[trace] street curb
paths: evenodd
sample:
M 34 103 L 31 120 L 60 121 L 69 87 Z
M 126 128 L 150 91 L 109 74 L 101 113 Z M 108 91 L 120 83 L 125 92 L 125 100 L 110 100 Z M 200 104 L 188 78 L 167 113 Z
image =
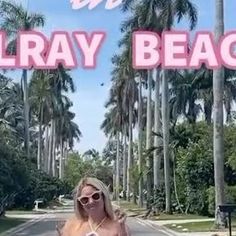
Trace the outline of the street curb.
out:
M 29 227 L 30 226 L 31 226 L 45 218 L 46 218 L 47 213 L 46 215 L 45 213 L 45 215 L 43 215 L 39 217 L 29 220 L 26 222 L 15 227 L 0 234 L 0 236 L 14 236 L 15 234 L 16 233 L 25 229 Z
M 158 229 L 158 230 L 163 232 L 164 233 L 169 236 L 179 236 L 175 231 L 168 228 L 162 225 L 158 225 L 157 223 L 154 223 L 154 221 L 146 219 L 145 220 L 140 218 L 136 216 L 130 216 L 133 218 L 137 219 L 137 221 L 141 224 L 143 224 L 150 227 L 154 229 Z M 112 204 L 117 208 L 121 207 L 119 206 L 113 202 Z M 125 211 L 128 215 L 128 211 L 125 210 Z
M 149 220 L 145 221 L 154 227 L 157 227 L 161 229 L 167 233 L 169 235 L 173 236 L 177 236 L 179 235 L 176 231 L 172 230 L 167 227 L 163 225 L 159 225 L 156 223 L 154 222 L 156 221 Z
M 147 226 L 151 227 L 151 228 L 156 230 L 157 229 L 165 234 L 169 236 L 178 236 L 175 231 L 171 230 L 164 226 L 161 226 L 155 223 L 154 223 L 150 220 L 144 220 L 137 217 L 134 218 L 141 224 L 143 224 Z

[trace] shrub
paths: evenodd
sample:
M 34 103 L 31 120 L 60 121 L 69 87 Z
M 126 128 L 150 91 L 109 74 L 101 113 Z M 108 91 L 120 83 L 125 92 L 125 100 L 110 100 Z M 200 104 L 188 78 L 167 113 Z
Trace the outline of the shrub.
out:
M 207 190 L 208 198 L 208 211 L 211 216 L 214 216 L 215 212 L 215 187 L 211 187 Z M 225 202 L 230 204 L 235 204 L 236 202 L 236 186 L 226 186 L 225 189 Z

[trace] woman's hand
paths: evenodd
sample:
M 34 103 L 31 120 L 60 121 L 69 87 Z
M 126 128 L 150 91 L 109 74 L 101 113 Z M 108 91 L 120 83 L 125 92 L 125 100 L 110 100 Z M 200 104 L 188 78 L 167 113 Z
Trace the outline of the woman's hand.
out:
M 126 212 L 121 211 L 120 209 L 116 209 L 115 212 L 116 219 L 120 224 L 124 224 L 126 220 L 127 216 L 125 213 Z
M 115 212 L 116 219 L 119 225 L 120 233 L 119 231 L 119 236 L 129 236 L 130 234 L 128 228 L 125 223 L 126 223 L 127 215 L 126 216 L 125 212 L 121 211 L 120 209 L 116 209 Z

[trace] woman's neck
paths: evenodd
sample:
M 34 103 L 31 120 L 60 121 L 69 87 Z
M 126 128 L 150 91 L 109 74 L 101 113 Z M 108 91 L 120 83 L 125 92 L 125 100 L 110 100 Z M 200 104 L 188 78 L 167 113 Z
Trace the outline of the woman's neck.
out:
M 104 212 L 99 213 L 97 212 L 96 214 L 92 215 L 90 215 L 88 219 L 92 224 L 96 225 L 100 224 L 102 220 L 104 220 L 105 217 L 106 219 L 106 213 Z

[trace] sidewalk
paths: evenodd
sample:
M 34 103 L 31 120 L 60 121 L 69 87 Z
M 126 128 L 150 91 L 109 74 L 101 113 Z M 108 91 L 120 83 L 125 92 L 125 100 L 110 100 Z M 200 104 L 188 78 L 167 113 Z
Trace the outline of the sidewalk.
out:
M 155 227 L 160 227 L 169 234 L 175 236 L 227 236 L 229 235 L 228 230 L 228 228 L 226 232 L 178 232 L 168 228 L 164 225 L 171 224 L 179 224 L 184 223 L 199 222 L 212 221 L 215 219 L 200 219 L 196 220 L 193 219 L 189 220 L 163 220 L 157 221 L 149 220 L 145 220 L 148 225 L 157 226 Z M 236 235 L 236 232 L 232 232 L 233 235 Z
M 27 219 L 29 219 L 26 222 L 8 230 L 1 233 L 0 232 L 0 236 L 14 236 L 16 231 L 25 229 L 43 219 L 47 214 L 7 214 L 5 215 L 9 218 Z
M 225 232 L 188 232 L 187 229 L 183 229 L 186 230 L 182 232 L 178 232 L 174 230 L 168 228 L 164 225 L 169 225 L 171 224 L 176 225 L 180 225 L 186 223 L 199 222 L 214 221 L 214 218 L 204 219 L 179 219 L 173 220 L 175 219 L 169 220 L 154 220 L 142 219 L 135 215 L 135 217 L 134 214 L 134 213 L 126 211 L 127 215 L 131 217 L 134 216 L 135 218 L 144 224 L 145 224 L 151 227 L 156 227 L 160 229 L 160 228 L 170 236 L 227 236 L 229 235 L 228 230 L 227 228 Z M 113 204 L 114 206 L 119 208 L 119 207 L 116 202 L 115 204 L 113 201 Z M 232 232 L 232 235 L 236 235 L 236 232 Z
M 60 207 L 55 208 L 57 209 L 40 209 L 27 213 L 18 213 L 20 214 L 8 212 L 6 214 L 7 219 L 8 218 L 24 219 L 28 220 L 26 222 L 21 224 L 2 233 L 0 233 L 0 236 L 14 236 L 17 231 L 25 229 L 31 226 L 44 219 L 45 218 L 50 218 L 51 215 L 59 213 L 71 213 L 74 211 L 73 208 L 73 202 L 71 201 L 67 201 Z

